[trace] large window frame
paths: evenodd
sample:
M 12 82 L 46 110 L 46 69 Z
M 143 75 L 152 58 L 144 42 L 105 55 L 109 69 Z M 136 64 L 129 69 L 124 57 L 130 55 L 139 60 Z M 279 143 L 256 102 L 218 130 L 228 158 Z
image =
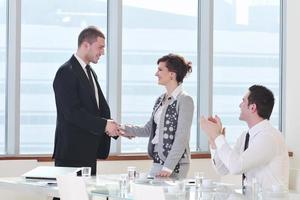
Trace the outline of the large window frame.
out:
M 6 123 L 5 127 L 6 135 L 6 155 L 20 155 L 20 67 L 21 35 L 21 2 L 17 0 L 10 0 L 6 2 L 8 7 L 7 40 L 7 71 L 6 94 Z M 198 5 L 198 50 L 197 59 L 198 63 L 197 70 L 197 76 L 199 81 L 197 85 L 197 93 L 198 99 L 194 105 L 198 107 L 197 116 L 197 122 L 201 115 L 212 115 L 212 98 L 213 50 L 213 1 L 209 0 L 199 0 Z M 121 118 L 122 88 L 122 58 L 122 1 L 118 0 L 108 0 L 107 45 L 107 92 L 106 96 L 111 109 L 111 117 L 119 122 Z M 197 153 L 206 153 L 209 151 L 207 138 L 202 132 L 198 123 L 197 130 Z M 281 50 L 283 46 L 282 32 L 283 32 L 283 18 L 285 10 L 285 2 L 281 0 L 280 4 L 281 13 L 280 30 L 281 28 L 280 38 Z M 111 154 L 121 154 L 121 144 L 120 139 L 116 140 L 112 140 L 111 150 Z M 284 52 L 280 51 L 280 81 L 280 90 L 282 95 L 284 91 L 282 80 L 283 61 Z M 280 96 L 280 109 L 279 117 L 282 116 L 283 109 L 281 95 Z M 280 117 L 279 126 L 282 131 L 284 119 Z
M 6 50 L 7 42 L 8 41 L 6 37 L 7 27 L 7 2 L 2 0 L 1 2 L 0 0 L 0 7 L 1 11 L 0 16 L 0 36 L 1 34 L 0 43 L 0 153 L 3 153 L 5 150 L 5 143 L 6 145 L 5 138 L 5 123 L 6 115 L 5 117 L 6 111 L 5 113 L 6 107 L 6 76 L 7 78 L 6 71 L 6 66 L 7 54 Z

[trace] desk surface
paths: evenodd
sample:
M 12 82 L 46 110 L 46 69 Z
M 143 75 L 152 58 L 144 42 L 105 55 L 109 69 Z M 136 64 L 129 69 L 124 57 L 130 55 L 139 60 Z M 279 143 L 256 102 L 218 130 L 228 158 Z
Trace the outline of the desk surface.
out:
M 185 180 L 185 192 L 174 192 L 173 188 L 171 193 L 167 190 L 177 181 L 169 180 L 144 180 L 135 181 L 139 184 L 146 184 L 160 186 L 164 187 L 165 195 L 166 199 L 195 200 L 205 199 L 230 200 L 241 200 L 250 199 L 253 197 L 243 195 L 235 190 L 236 188 L 230 184 L 216 183 L 214 187 L 208 188 L 196 189 L 194 185 Z M 114 199 L 131 200 L 133 199 L 132 194 L 132 188 L 129 186 L 126 191 L 120 191 L 119 186 L 119 175 L 102 175 L 85 180 L 86 181 L 88 192 L 91 197 L 96 196 L 109 197 Z M 53 181 L 27 180 L 20 177 L 13 177 L 9 178 L 0 178 L 0 188 L 22 192 L 30 192 L 43 195 L 46 197 L 59 197 L 58 188 L 56 184 L 53 184 Z M 300 199 L 300 194 L 291 191 L 284 194 L 272 193 L 264 190 L 261 195 L 265 195 L 262 197 L 269 197 L 264 199 L 276 199 L 293 200 Z

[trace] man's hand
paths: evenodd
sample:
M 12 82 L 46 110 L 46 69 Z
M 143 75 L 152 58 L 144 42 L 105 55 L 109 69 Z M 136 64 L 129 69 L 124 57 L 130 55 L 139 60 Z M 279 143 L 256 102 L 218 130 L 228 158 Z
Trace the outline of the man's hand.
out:
M 220 118 L 216 115 L 215 114 L 215 118 L 211 117 L 208 117 L 208 120 L 217 124 L 219 124 L 217 125 L 221 127 L 221 134 L 225 136 L 225 127 L 222 127 L 222 124 Z
M 119 129 L 119 125 L 113 120 L 107 120 L 107 122 L 106 126 L 105 131 L 108 135 L 112 137 L 117 136 L 121 135 L 120 134 Z
M 223 126 L 221 133 L 221 134 L 225 136 L 226 130 L 225 126 L 224 128 Z
M 216 149 L 217 148 L 215 143 L 213 139 L 212 138 L 208 138 L 209 142 L 210 145 L 212 149 Z M 217 123 L 217 120 L 211 116 L 207 118 L 209 119 L 208 120 L 214 123 Z
M 208 121 L 212 122 L 216 124 L 220 127 L 221 127 L 221 134 L 225 136 L 225 127 L 222 127 L 222 124 L 220 119 L 216 114 L 215 118 L 212 117 L 208 117 Z M 214 141 L 213 138 L 207 138 L 209 139 L 209 143 L 210 143 L 212 149 L 216 149 L 216 146 Z
M 214 118 L 211 117 L 207 119 L 203 116 L 201 116 L 200 123 L 200 125 L 204 132 L 208 135 L 209 139 L 209 141 L 214 143 L 215 139 L 222 133 L 222 124 L 220 118 L 217 116 Z

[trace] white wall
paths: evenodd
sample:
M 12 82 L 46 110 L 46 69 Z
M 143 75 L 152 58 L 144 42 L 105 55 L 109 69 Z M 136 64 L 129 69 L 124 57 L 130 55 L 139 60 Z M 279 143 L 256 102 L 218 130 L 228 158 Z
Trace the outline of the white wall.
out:
M 285 0 L 287 8 L 286 21 L 286 34 L 285 38 L 286 44 L 286 57 L 285 62 L 286 66 L 285 70 L 285 87 L 286 93 L 284 94 L 285 106 L 285 112 L 283 116 L 285 119 L 285 127 L 286 141 L 290 150 L 294 153 L 294 157 L 291 161 L 291 167 L 300 168 L 300 128 L 300 110 L 299 106 L 300 102 L 300 82 L 298 82 L 300 74 L 300 22 L 300 14 L 299 10 L 300 6 L 300 0 Z
M 19 176 L 37 166 L 38 166 L 38 164 L 37 160 L 0 160 L 0 177 L 8 177 Z

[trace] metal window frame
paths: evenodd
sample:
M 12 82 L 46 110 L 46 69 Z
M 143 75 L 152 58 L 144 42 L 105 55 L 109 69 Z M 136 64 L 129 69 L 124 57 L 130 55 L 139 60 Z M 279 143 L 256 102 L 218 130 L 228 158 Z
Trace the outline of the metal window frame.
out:
M 286 116 L 286 97 L 285 99 L 286 93 L 286 78 L 287 80 L 286 73 L 286 42 L 287 28 L 286 24 L 287 20 L 286 21 L 287 15 L 287 1 L 283 0 L 280 0 L 280 31 L 279 35 L 280 39 L 279 46 L 280 51 L 279 56 L 279 72 L 280 70 L 279 77 L 280 82 L 279 85 L 279 128 L 283 134 L 284 136 L 286 132 L 286 118 L 283 116 Z
M 107 76 L 108 74 L 107 81 L 108 79 L 107 86 L 107 90 L 108 102 L 110 106 L 111 114 L 112 119 L 116 120 L 117 122 L 121 122 L 121 114 L 122 92 L 122 0 L 107 0 L 107 14 L 108 12 L 107 21 L 107 44 L 108 42 L 107 49 Z M 111 148 L 110 154 L 117 154 L 121 153 L 121 143 L 120 138 L 116 140 L 112 139 Z
M 198 3 L 198 53 L 197 57 L 198 61 L 198 84 L 197 89 L 198 87 L 197 95 L 198 93 L 197 104 L 198 108 L 197 115 L 197 121 L 199 122 L 201 115 L 208 116 L 212 114 L 212 98 L 213 80 L 213 17 L 214 1 L 208 0 L 199 0 Z M 198 122 L 197 127 L 197 151 L 203 152 L 207 152 L 209 149 L 207 136 L 202 131 Z
M 5 127 L 5 151 L 7 155 L 14 155 L 19 154 L 20 150 L 20 91 L 20 74 L 21 42 L 21 1 L 17 0 L 7 0 L 7 42 L 6 50 L 7 54 L 6 73 L 6 96 Z

